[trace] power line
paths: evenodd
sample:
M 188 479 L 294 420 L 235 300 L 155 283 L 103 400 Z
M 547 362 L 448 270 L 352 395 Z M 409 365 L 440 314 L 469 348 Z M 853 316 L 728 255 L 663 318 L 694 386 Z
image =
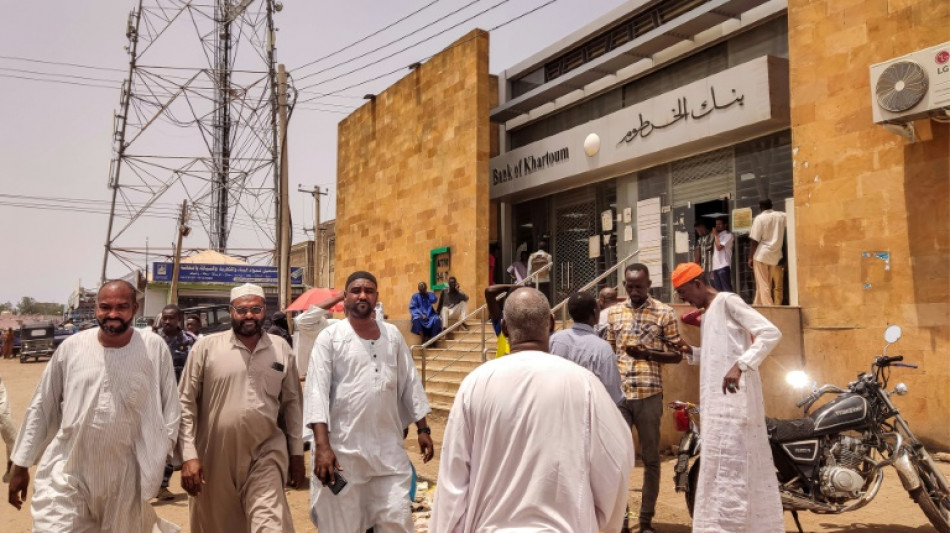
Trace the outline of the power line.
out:
M 16 79 L 41 82 L 64 84 L 68 85 L 89 87 L 115 90 L 119 89 L 120 85 L 112 86 L 61 80 L 37 78 L 33 77 L 7 74 L 0 74 L 0 78 Z
M 335 79 L 368 67 L 438 36 L 478 17 L 487 12 L 492 10 L 509 1 L 503 0 L 502 1 L 444 30 L 390 55 L 331 79 Z M 325 93 L 326 96 L 336 94 L 372 82 L 402 71 L 407 67 L 400 67 L 390 71 L 360 82 L 332 91 Z M 547 0 L 546 2 L 526 11 L 491 28 L 490 32 L 499 29 L 538 11 L 556 2 L 558 0 Z M 302 100 L 298 103 L 303 104 L 324 98 L 322 95 Z M 304 87 L 302 91 L 331 80 L 327 80 Z M 446 49 L 466 43 L 472 38 L 455 43 Z M 437 54 L 432 54 L 422 59 L 421 62 L 429 60 Z
M 55 73 L 25 69 L 19 69 L 3 67 L 0 67 L 0 71 L 14 72 L 24 74 L 31 74 L 45 76 L 53 76 L 77 79 L 89 81 L 95 81 L 120 84 L 122 81 L 113 79 L 92 77 L 61 73 Z
M 431 27 L 483 0 L 473 0 L 451 12 L 400 37 L 357 56 L 337 63 L 328 67 L 322 69 L 299 77 L 300 80 L 305 79 L 362 58 L 381 50 L 414 35 L 424 29 Z M 393 56 L 388 56 L 360 68 L 367 67 Z M 330 80 L 325 80 L 307 87 L 312 87 L 337 78 L 330 78 Z M 504 0 L 500 3 L 504 3 L 510 0 Z M 340 75 L 345 76 L 346 74 Z
M 344 46 L 339 49 L 302 65 L 291 70 L 299 70 L 315 64 L 369 39 L 383 32 L 408 19 L 440 1 L 441 0 L 434 0 L 403 17 L 387 25 Z
M 10 56 L 0 55 L 0 59 L 4 59 L 8 60 L 46 64 L 54 65 L 67 66 L 78 68 L 98 70 L 111 71 L 115 72 L 126 73 L 128 69 L 124 69 L 96 66 L 74 63 L 45 60 L 15 56 Z

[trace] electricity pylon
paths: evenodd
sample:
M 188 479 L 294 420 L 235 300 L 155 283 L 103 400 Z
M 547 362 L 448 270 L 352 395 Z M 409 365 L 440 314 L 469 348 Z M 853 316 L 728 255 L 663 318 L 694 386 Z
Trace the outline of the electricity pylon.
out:
M 155 218 L 177 219 L 181 200 L 188 200 L 193 227 L 208 238 L 208 247 L 250 259 L 272 260 L 277 239 L 278 144 L 274 14 L 282 8 L 277 0 L 215 0 L 199 3 L 183 0 L 139 0 L 128 18 L 127 30 L 129 62 L 128 77 L 122 85 L 119 109 L 114 118 L 113 155 L 107 181 L 113 195 L 102 268 L 103 281 L 112 257 L 134 271 L 137 262 L 131 257 L 145 251 L 137 245 L 150 235 L 159 239 L 170 234 L 169 225 L 146 223 Z

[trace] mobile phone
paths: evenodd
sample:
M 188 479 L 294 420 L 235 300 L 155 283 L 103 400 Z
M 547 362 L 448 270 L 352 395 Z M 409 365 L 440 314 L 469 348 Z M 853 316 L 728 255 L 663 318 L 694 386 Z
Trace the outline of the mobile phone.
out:
M 347 480 L 343 477 L 339 470 L 334 469 L 335 483 L 327 486 L 331 491 L 335 495 L 339 494 L 347 484 Z

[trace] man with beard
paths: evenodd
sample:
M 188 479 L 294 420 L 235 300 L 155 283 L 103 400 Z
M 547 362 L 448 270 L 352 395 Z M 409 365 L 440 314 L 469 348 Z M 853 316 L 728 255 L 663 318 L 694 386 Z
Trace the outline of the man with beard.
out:
M 147 501 L 157 492 L 162 476 L 162 470 L 177 438 L 180 412 L 171 357 L 165 343 L 157 335 L 129 328 L 138 308 L 135 288 L 125 281 L 106 281 L 97 292 L 96 317 L 100 327 L 72 335 L 58 348 L 45 369 L 23 421 L 13 455 L 14 470 L 9 489 L 9 503 L 20 510 L 29 485 L 29 467 L 39 461 L 31 509 L 34 531 L 53 532 L 97 531 L 150 532 L 176 532 L 179 528 L 158 518 Z
M 735 294 L 717 291 L 709 285 L 700 266 L 694 263 L 684 263 L 677 266 L 672 274 L 672 284 L 680 298 L 698 308 L 707 310 L 702 319 L 701 347 L 689 348 L 687 357 L 690 364 L 700 364 L 700 399 L 702 423 L 702 453 L 693 518 L 693 533 L 744 532 L 776 533 L 785 531 L 782 506 L 766 429 L 762 385 L 757 368 L 781 339 L 781 333 L 774 325 Z
M 301 487 L 306 479 L 303 454 L 301 393 L 296 361 L 289 346 L 278 337 L 262 332 L 265 313 L 264 292 L 260 286 L 246 284 L 232 289 L 230 310 L 232 330 L 207 336 L 199 340 L 192 349 L 179 384 L 182 412 L 180 445 L 183 463 L 181 472 L 182 486 L 190 495 L 190 523 L 192 532 L 251 531 L 295 531 L 283 488 L 288 475 L 289 454 L 289 486 Z
M 183 313 L 177 304 L 169 304 L 164 307 L 161 313 L 159 322 L 160 326 L 158 332 L 170 350 L 175 371 L 176 383 L 179 381 L 190 351 L 197 338 L 190 333 L 181 329 L 181 322 L 183 318 Z M 156 496 L 157 500 L 166 501 L 174 499 L 176 495 L 168 489 L 169 481 L 175 467 L 170 463 L 166 465 L 160 490 Z
M 408 499 L 411 482 L 410 462 L 403 444 L 403 430 L 415 421 L 424 463 L 432 458 L 434 449 L 426 419 L 430 409 L 410 352 L 397 327 L 372 318 L 377 299 L 377 281 L 371 273 L 359 271 L 350 275 L 345 286 L 345 306 L 348 316 L 321 332 L 314 347 L 307 375 L 308 382 L 305 420 L 314 432 L 313 473 L 311 480 L 311 519 L 321 533 L 354 533 L 373 528 L 378 532 L 414 532 Z M 335 485 L 341 472 L 348 482 L 337 495 L 327 487 Z

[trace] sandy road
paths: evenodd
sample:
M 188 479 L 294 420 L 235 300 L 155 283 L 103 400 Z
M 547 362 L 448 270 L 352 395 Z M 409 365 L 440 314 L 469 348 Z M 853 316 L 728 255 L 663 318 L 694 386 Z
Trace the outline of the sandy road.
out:
M 802 524 L 807 533 L 829 532 L 834 533 L 857 532 L 880 533 L 921 533 L 934 531 L 918 507 L 910 500 L 892 469 L 887 469 L 884 484 L 878 496 L 867 508 L 839 516 L 802 514 Z M 6 386 L 14 417 L 19 424 L 46 363 L 21 365 L 17 360 L 0 360 L 0 377 Z M 688 533 L 690 521 L 682 495 L 674 492 L 671 480 L 672 464 L 671 459 L 663 464 L 661 487 L 654 524 L 661 533 Z M 153 503 L 159 515 L 183 527 L 183 531 L 188 532 L 188 504 L 176 472 L 171 482 L 171 489 L 180 496 L 171 502 Z M 407 448 L 421 478 L 435 480 L 445 421 L 435 417 L 430 422 L 436 447 L 436 458 L 427 465 L 422 465 L 417 446 L 413 438 L 407 439 Z M 28 507 L 18 512 L 6 502 L 7 488 L 3 485 L 3 501 L 0 505 L 0 522 L 3 532 L 18 533 L 30 531 L 31 520 Z M 294 490 L 287 493 L 297 531 L 315 531 L 309 520 L 309 496 L 306 490 Z M 642 469 L 638 468 L 631 477 L 630 496 L 630 509 L 639 509 Z M 791 517 L 786 515 L 786 530 L 796 532 Z M 950 476 L 950 464 L 940 463 L 941 468 Z

